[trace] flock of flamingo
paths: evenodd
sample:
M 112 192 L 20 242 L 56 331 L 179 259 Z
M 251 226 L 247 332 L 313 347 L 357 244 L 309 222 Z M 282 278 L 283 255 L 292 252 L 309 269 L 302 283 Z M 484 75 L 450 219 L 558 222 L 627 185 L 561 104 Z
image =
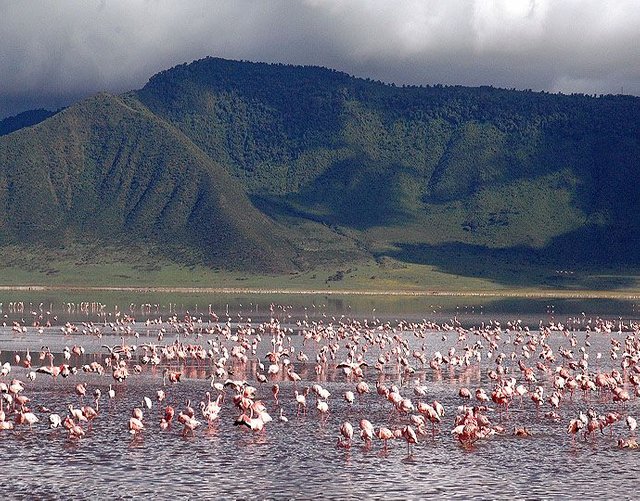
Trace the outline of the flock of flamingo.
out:
M 191 316 L 148 319 L 142 323 L 121 313 L 109 321 L 68 323 L 60 327 L 44 327 L 36 316 L 31 324 L 15 321 L 9 327 L 15 340 L 40 336 L 46 328 L 60 330 L 59 335 L 73 345 L 56 354 L 45 345 L 34 354 L 27 350 L 1 354 L 12 358 L 0 367 L 0 433 L 64 430 L 69 440 L 85 441 L 97 419 L 119 419 L 122 430 L 141 437 L 151 429 L 195 437 L 199 428 L 214 427 L 219 420 L 230 416 L 239 431 L 262 433 L 271 426 L 287 426 L 298 420 L 316 419 L 325 427 L 339 398 L 341 408 L 355 409 L 359 401 L 367 402 L 345 416 L 335 417 L 335 447 L 350 449 L 357 440 L 367 449 L 377 442 L 384 451 L 393 440 L 405 442 L 410 456 L 415 445 L 449 435 L 462 447 L 473 448 L 476 443 L 501 435 L 536 438 L 535 429 L 522 418 L 543 420 L 565 431 L 569 441 L 594 441 L 608 432 L 619 448 L 639 448 L 635 435 L 636 421 L 628 412 L 630 401 L 640 396 L 640 325 L 598 319 L 580 321 L 578 330 L 550 320 L 533 330 L 516 320 L 502 325 L 494 320 L 466 329 L 455 319 L 445 322 L 390 322 L 339 318 L 281 323 L 271 306 L 271 319 L 254 325 L 250 318 L 222 321 L 214 314 L 204 318 Z M 125 394 L 138 377 L 150 378 L 156 388 L 128 410 L 125 415 L 104 411 L 118 395 Z M 207 377 L 199 406 L 179 400 L 174 390 L 195 374 Z M 447 409 L 431 395 L 428 380 L 439 381 L 449 380 L 450 402 L 456 402 Z M 81 343 L 85 336 L 102 340 L 120 338 L 116 345 L 102 344 L 99 353 L 87 354 Z M 46 400 L 48 387 L 67 392 L 64 404 L 55 408 Z M 595 336 L 604 340 L 608 351 L 594 353 L 590 344 Z M 51 384 L 33 394 L 37 379 L 50 378 Z M 376 414 L 379 422 L 373 423 L 367 406 L 385 410 Z M 431 350 L 435 338 L 444 348 Z M 330 392 L 331 385 L 340 389 L 338 396 Z M 108 378 L 109 383 L 94 383 Z

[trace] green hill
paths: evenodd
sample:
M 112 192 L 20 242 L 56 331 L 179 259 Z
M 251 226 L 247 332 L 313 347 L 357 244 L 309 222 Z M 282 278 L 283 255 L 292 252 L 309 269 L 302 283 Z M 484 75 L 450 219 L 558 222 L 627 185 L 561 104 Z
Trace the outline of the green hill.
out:
M 0 140 L 0 231 L 5 242 L 48 243 L 59 246 L 74 238 L 97 239 L 126 245 L 143 240 L 162 243 L 170 254 L 178 248 L 194 248 L 206 264 L 236 268 L 285 270 L 295 267 L 295 251 L 280 234 L 280 229 L 252 205 L 238 183 L 175 128 L 151 114 L 139 102 L 105 94 L 101 94 L 84 101 L 31 128 L 23 129 Z
M 56 112 L 43 109 L 38 109 L 34 110 L 29 110 L 7 118 L 0 120 L 0 136 L 3 136 L 20 129 L 34 125 L 41 122 L 54 115 Z
M 141 89 L 119 97 L 102 95 L 83 101 L 42 122 L 0 138 L 0 235 L 4 243 L 43 240 L 57 244 L 69 236 L 161 242 L 166 255 L 179 263 L 185 257 L 215 267 L 276 272 L 303 270 L 375 258 L 381 264 L 388 256 L 400 262 L 429 265 L 450 273 L 487 277 L 499 281 L 538 280 L 524 273 L 527 267 L 583 269 L 635 269 L 640 259 L 634 243 L 640 238 L 640 98 L 625 96 L 564 95 L 479 87 L 397 87 L 322 68 L 263 64 L 208 58 L 158 73 Z

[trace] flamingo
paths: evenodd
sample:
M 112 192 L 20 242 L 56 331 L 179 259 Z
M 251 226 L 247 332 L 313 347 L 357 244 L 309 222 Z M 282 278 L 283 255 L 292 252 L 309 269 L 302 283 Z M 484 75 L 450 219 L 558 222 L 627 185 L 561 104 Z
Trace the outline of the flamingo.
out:
M 380 427 L 377 431 L 376 434 L 377 438 L 383 441 L 385 451 L 387 448 L 387 444 L 388 440 L 393 439 L 394 435 L 392 431 L 388 428 L 384 427 Z
M 637 427 L 637 420 L 631 416 L 627 416 L 626 421 L 627 426 L 629 429 L 632 435 L 634 434 Z
M 326 401 L 322 400 L 318 400 L 316 406 L 321 415 L 321 421 L 326 418 L 327 415 L 329 410 L 328 404 Z
M 347 421 L 342 424 L 340 428 L 340 432 L 343 438 L 341 441 L 339 438 L 337 445 L 342 447 L 349 448 L 351 444 L 353 437 L 354 429 L 350 422 Z
M 143 411 L 139 408 L 133 408 L 132 415 L 129 420 L 128 428 L 130 433 L 135 435 L 141 432 L 145 428 L 142 421 L 143 417 Z
M 62 421 L 61 417 L 57 414 L 54 413 L 49 415 L 49 426 L 51 429 L 55 429 L 61 426 L 62 422 Z
M 411 445 L 419 443 L 418 441 L 416 433 L 412 426 L 408 425 L 402 429 L 402 435 L 405 439 L 407 443 L 408 449 L 408 456 L 412 456 Z
M 344 395 L 344 398 L 348 404 L 353 404 L 354 400 L 355 400 L 355 396 L 353 392 L 349 390 L 347 390 Z
M 68 408 L 71 418 L 81 422 L 83 421 L 87 421 L 88 420 L 82 411 L 82 409 L 74 408 L 73 404 L 68 404 Z
M 237 426 L 243 425 L 256 432 L 260 431 L 264 429 L 265 422 L 259 417 L 253 417 L 251 412 L 251 415 L 247 415 L 246 413 L 242 413 L 236 420 L 233 424 Z
M 295 397 L 297 404 L 297 415 L 301 414 L 300 413 L 301 408 L 303 412 L 303 414 L 306 414 L 306 399 L 305 392 L 301 393 L 299 393 L 296 389 L 295 391 Z
M 96 411 L 99 411 L 99 401 L 101 397 L 102 394 L 100 389 L 98 388 L 97 387 L 94 391 L 94 403 L 96 407 Z
M 168 405 L 165 409 L 164 414 L 160 421 L 160 427 L 162 430 L 166 430 L 170 425 L 173 419 L 175 412 L 173 407 L 169 406 Z
M 572 436 L 572 440 L 575 440 L 575 436 L 578 432 L 580 430 L 584 427 L 585 424 L 584 424 L 583 420 L 579 419 L 572 419 L 569 424 L 567 428 L 567 433 L 571 434 Z
M 89 422 L 95 419 L 98 415 L 97 411 L 90 406 L 83 406 L 81 409 L 82 413 L 86 418 Z
M 369 446 L 375 434 L 373 426 L 371 422 L 365 419 L 361 419 L 359 424 L 360 430 L 360 435 L 363 441 Z
M 21 410 L 16 418 L 16 422 L 20 424 L 28 424 L 31 429 L 32 426 L 40 421 L 38 417 L 34 413 L 27 411 Z
M 180 412 L 178 416 L 178 421 L 184 425 L 183 435 L 187 435 L 189 432 L 193 435 L 196 428 L 200 426 L 201 423 L 192 416 L 184 412 Z
M 14 423 L 10 421 L 0 421 L 0 430 L 13 430 L 14 428 Z

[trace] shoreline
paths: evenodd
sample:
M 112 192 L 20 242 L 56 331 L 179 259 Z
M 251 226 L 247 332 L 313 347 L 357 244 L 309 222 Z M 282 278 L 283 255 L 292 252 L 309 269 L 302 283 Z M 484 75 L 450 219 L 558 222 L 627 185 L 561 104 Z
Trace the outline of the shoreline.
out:
M 149 293 L 204 294 L 260 294 L 289 295 L 382 296 L 435 297 L 466 297 L 527 298 L 598 299 L 622 299 L 627 300 L 640 299 L 640 292 L 591 291 L 583 290 L 570 291 L 562 290 L 537 291 L 533 290 L 462 291 L 430 290 L 392 290 L 388 291 L 372 290 L 326 289 L 291 289 L 279 288 L 271 289 L 255 287 L 195 287 L 143 286 L 84 286 L 62 285 L 32 285 L 0 285 L 0 292 L 40 292 L 57 291 L 80 292 L 116 292 Z

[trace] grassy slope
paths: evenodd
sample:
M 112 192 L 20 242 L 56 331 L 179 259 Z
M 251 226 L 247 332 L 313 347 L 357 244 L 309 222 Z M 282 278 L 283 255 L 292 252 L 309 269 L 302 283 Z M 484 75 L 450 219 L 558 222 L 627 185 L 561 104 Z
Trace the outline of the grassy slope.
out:
M 126 244 L 143 241 L 163 242 L 168 254 L 191 253 L 198 261 L 215 266 L 231 265 L 240 268 L 282 270 L 295 269 L 296 252 L 278 226 L 254 208 L 236 182 L 176 129 L 158 119 L 137 102 L 103 94 L 87 100 L 34 127 L 22 130 L 0 139 L 0 182 L 0 205 L 5 208 L 0 219 L 0 228 L 7 241 L 48 242 L 55 249 L 81 236 Z

